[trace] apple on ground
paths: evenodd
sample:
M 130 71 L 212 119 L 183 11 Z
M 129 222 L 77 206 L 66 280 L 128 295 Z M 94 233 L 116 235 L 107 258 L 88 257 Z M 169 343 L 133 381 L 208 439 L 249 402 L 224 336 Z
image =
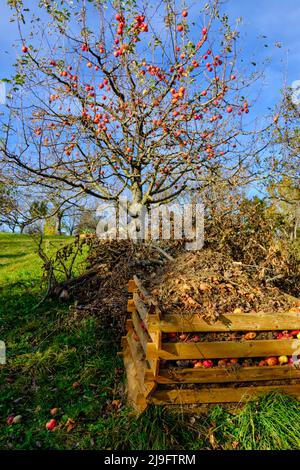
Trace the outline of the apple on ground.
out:
M 54 430 L 55 426 L 56 428 L 57 422 L 55 419 L 52 419 L 46 423 L 46 429 L 51 431 Z
M 258 364 L 259 367 L 267 366 L 267 364 L 266 360 L 261 360 Z
M 213 367 L 214 363 L 213 365 L 213 361 L 209 360 L 205 360 L 203 361 L 203 365 L 205 368 L 209 368 Z
M 194 364 L 194 368 L 202 368 L 204 365 L 205 364 L 200 361 L 198 361 Z
M 278 359 L 280 365 L 287 364 L 288 362 L 288 357 L 284 355 L 282 357 L 281 355 Z
M 11 416 L 8 416 L 6 421 L 8 425 L 12 425 L 13 423 L 14 417 L 10 415 Z
M 22 415 L 16 415 L 13 419 L 13 424 L 20 424 L 22 421 Z
M 265 360 L 268 366 L 274 366 L 278 365 L 278 361 L 277 357 L 267 357 L 269 358 L 265 358 L 267 359 Z

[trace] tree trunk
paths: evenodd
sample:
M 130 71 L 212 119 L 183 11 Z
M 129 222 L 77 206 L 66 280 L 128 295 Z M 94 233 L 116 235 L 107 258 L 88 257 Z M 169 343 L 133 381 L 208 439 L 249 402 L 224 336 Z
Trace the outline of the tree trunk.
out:
M 57 226 L 56 230 L 58 234 L 58 235 L 62 235 L 62 221 L 63 215 L 62 213 L 58 213 L 57 216 Z

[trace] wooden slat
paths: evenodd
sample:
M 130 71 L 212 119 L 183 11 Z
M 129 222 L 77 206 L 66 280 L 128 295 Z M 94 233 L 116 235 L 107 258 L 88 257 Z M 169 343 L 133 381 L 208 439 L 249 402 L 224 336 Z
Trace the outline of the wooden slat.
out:
M 158 318 L 156 319 L 160 319 L 162 316 L 157 300 L 146 290 L 137 276 L 133 276 L 135 277 L 133 278 L 138 290 L 141 295 L 142 301 L 143 299 L 150 308 L 150 312 L 148 313 L 155 314 Z
M 148 323 L 148 312 L 149 310 L 144 301 L 139 297 L 138 293 L 134 293 L 133 295 L 133 299 L 135 307 L 139 314 L 141 318 L 145 323 L 146 327 Z
M 135 310 L 132 314 L 131 322 L 134 327 L 135 331 L 138 336 L 140 340 L 140 342 L 145 354 L 146 354 L 147 348 L 147 344 L 152 341 L 152 340 L 148 333 L 142 329 L 141 324 L 141 319 L 136 311 Z M 151 359 L 146 358 L 149 365 L 150 370 L 147 372 L 151 372 L 152 376 L 157 375 L 158 371 L 158 359 L 156 358 L 151 360 Z M 161 347 L 161 343 L 162 342 L 158 343 L 159 347 Z M 128 321 L 127 319 L 126 324 L 126 326 Z M 161 334 L 160 332 L 160 336 L 161 338 Z
M 239 342 L 210 342 L 188 343 L 163 343 L 161 350 L 156 350 L 151 343 L 147 345 L 147 358 L 152 359 L 156 357 L 167 360 L 195 359 L 210 358 L 228 358 L 251 357 L 264 357 L 269 356 L 292 355 L 296 349 L 300 347 L 300 340 L 288 339 L 283 340 L 262 340 Z
M 151 370 L 148 369 L 147 363 L 144 359 L 144 355 L 138 343 L 136 345 L 132 337 L 132 333 L 128 333 L 128 336 L 122 338 L 124 363 L 126 371 L 128 395 L 129 402 L 138 413 L 144 412 L 148 405 L 147 397 L 155 390 L 157 384 L 154 380 L 154 376 Z
M 216 383 L 239 382 L 286 379 L 300 379 L 300 370 L 294 367 L 286 366 L 262 367 L 254 367 L 241 367 L 236 370 L 227 370 L 222 368 L 202 369 L 161 369 L 157 378 L 156 379 L 157 383 L 161 384 L 184 383 Z
M 132 319 L 127 319 L 125 323 L 125 328 L 127 332 L 133 331 L 134 327 L 133 324 Z
M 151 327 L 161 329 L 162 332 L 206 332 L 239 331 L 254 331 L 291 330 L 300 329 L 300 313 L 265 314 L 258 313 L 256 314 L 230 314 L 222 316 L 216 323 L 209 323 L 197 315 L 178 315 L 172 314 L 164 315 L 163 319 L 158 322 L 153 320 Z
M 129 280 L 128 285 L 128 292 L 132 293 L 137 291 L 137 287 L 135 281 L 133 280 Z
M 135 304 L 133 299 L 129 299 L 127 305 L 127 311 L 128 313 L 132 313 L 132 312 L 136 311 L 136 309 Z
M 157 405 L 174 404 L 178 404 L 217 403 L 242 402 L 255 399 L 259 394 L 268 392 L 272 390 L 279 390 L 300 400 L 300 385 L 287 385 L 273 386 L 268 386 L 247 387 L 233 388 L 216 388 L 196 390 L 185 389 L 175 390 L 158 390 L 154 392 L 150 399 L 150 402 Z
M 160 330 L 156 330 L 149 333 L 151 337 L 152 343 L 147 343 L 146 356 L 148 361 L 155 379 L 159 372 L 159 357 L 157 354 L 157 352 L 161 349 L 162 345 L 162 334 Z M 154 358 L 152 358 L 148 355 L 148 351 L 149 345 L 155 350 L 156 354 Z
M 150 296 L 149 292 L 147 291 L 140 280 L 137 276 L 134 276 L 133 279 L 133 283 L 134 281 L 137 290 L 141 293 L 145 300 L 149 298 Z
M 127 395 L 130 405 L 134 408 L 137 413 L 142 413 L 146 409 L 148 405 L 148 401 L 146 400 L 144 387 L 140 380 L 140 372 L 136 368 L 136 363 L 133 358 L 129 344 L 126 337 L 123 341 L 124 351 L 123 357 L 124 359 L 124 364 L 126 372 L 127 382 Z M 141 364 L 138 365 L 141 366 Z
M 132 359 L 134 361 L 136 368 L 139 372 L 140 373 L 139 378 L 140 383 L 142 384 L 144 383 L 144 379 L 145 371 L 147 368 L 144 351 L 143 350 L 140 342 L 135 341 L 132 336 L 132 332 L 129 332 L 126 337 L 127 343 L 131 353 Z
M 150 337 L 147 333 L 147 332 L 142 329 L 141 324 L 141 320 L 137 312 L 132 312 L 132 320 L 134 328 L 140 340 L 140 341 L 145 353 L 146 353 L 147 345 L 147 343 L 151 341 Z

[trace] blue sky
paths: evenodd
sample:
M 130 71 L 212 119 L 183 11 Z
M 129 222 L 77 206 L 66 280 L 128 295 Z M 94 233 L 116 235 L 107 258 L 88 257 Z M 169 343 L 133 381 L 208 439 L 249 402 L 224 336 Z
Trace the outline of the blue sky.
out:
M 231 18 L 242 16 L 243 20 L 241 27 L 241 45 L 245 59 L 261 60 L 266 57 L 271 57 L 271 61 L 266 70 L 266 77 L 261 96 L 261 111 L 268 106 L 272 106 L 278 99 L 280 90 L 284 84 L 291 85 L 293 81 L 300 79 L 300 37 L 299 33 L 300 15 L 300 4 L 299 0 L 230 0 L 225 4 L 224 9 Z M 275 42 L 281 42 L 282 48 L 275 47 Z M 268 37 L 262 39 L 262 34 Z M 268 44 L 268 49 L 263 45 Z
M 271 62 L 265 69 L 265 82 L 260 81 L 255 87 L 254 91 L 259 98 L 255 107 L 255 115 L 265 116 L 268 106 L 273 107 L 280 97 L 280 90 L 285 83 L 291 85 L 293 81 L 300 79 L 300 37 L 299 33 L 300 15 L 300 0 L 241 0 L 229 0 L 223 4 L 223 10 L 228 14 L 231 20 L 241 16 L 243 20 L 239 28 L 241 32 L 241 38 L 239 42 L 242 56 L 246 69 L 252 60 L 259 64 L 267 57 L 271 57 Z M 10 23 L 9 19 L 11 14 L 9 9 L 6 5 L 6 0 L 1 0 L 0 15 L 0 78 L 7 77 L 12 69 L 16 53 L 11 45 L 18 37 L 16 23 Z M 279 49 L 273 44 L 280 42 L 283 46 Z M 268 37 L 262 39 L 262 34 Z M 264 45 L 269 44 L 267 49 Z M 249 66 L 251 71 L 253 66 Z M 198 5 L 198 1 L 194 6 Z
M 269 108 L 273 108 L 280 101 L 280 90 L 286 85 L 292 85 L 293 81 L 300 80 L 300 37 L 299 33 L 300 17 L 300 0 L 227 0 L 222 7 L 223 11 L 227 13 L 232 22 L 239 17 L 243 18 L 239 28 L 241 35 L 238 46 L 241 51 L 239 56 L 243 61 L 246 70 L 255 71 L 254 67 L 250 63 L 256 61 L 258 71 L 262 62 L 268 57 L 272 60 L 265 66 L 265 79 L 256 83 L 253 90 L 253 96 L 259 97 L 255 104 L 254 112 L 251 116 L 263 118 L 270 114 Z M 20 42 L 17 50 L 12 47 L 13 42 L 19 41 L 18 37 L 17 24 L 9 22 L 11 12 L 6 4 L 6 0 L 0 0 L 0 78 L 9 77 L 13 71 L 13 64 L 16 58 L 16 53 L 20 53 Z M 39 0 L 25 0 L 31 8 Z M 193 8 L 197 10 L 200 0 L 194 0 Z M 282 47 L 276 47 L 275 43 L 280 43 Z M 1 88 L 0 90 L 0 102 L 1 100 Z

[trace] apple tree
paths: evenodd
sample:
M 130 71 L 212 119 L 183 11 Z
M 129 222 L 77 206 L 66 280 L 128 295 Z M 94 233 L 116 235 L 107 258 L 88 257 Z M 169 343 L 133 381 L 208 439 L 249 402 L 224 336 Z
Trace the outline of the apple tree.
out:
M 249 82 L 239 75 L 236 59 L 236 43 L 238 32 L 231 28 L 227 16 L 220 13 L 218 0 L 213 0 L 206 3 L 171 0 L 152 2 L 137 0 L 110 1 L 100 0 L 79 1 L 21 0 L 9 0 L 20 36 L 15 76 L 11 78 L 11 90 L 8 102 L 9 118 L 5 128 L 3 155 L 19 179 L 31 185 L 44 185 L 48 188 L 65 187 L 69 198 L 87 195 L 106 201 L 117 201 L 123 193 L 130 195 L 133 202 L 147 206 L 172 201 L 188 189 L 201 187 L 212 179 L 221 176 L 229 180 L 240 176 L 246 178 L 253 170 L 253 155 L 241 151 L 246 133 L 244 122 L 251 108 L 244 94 Z

